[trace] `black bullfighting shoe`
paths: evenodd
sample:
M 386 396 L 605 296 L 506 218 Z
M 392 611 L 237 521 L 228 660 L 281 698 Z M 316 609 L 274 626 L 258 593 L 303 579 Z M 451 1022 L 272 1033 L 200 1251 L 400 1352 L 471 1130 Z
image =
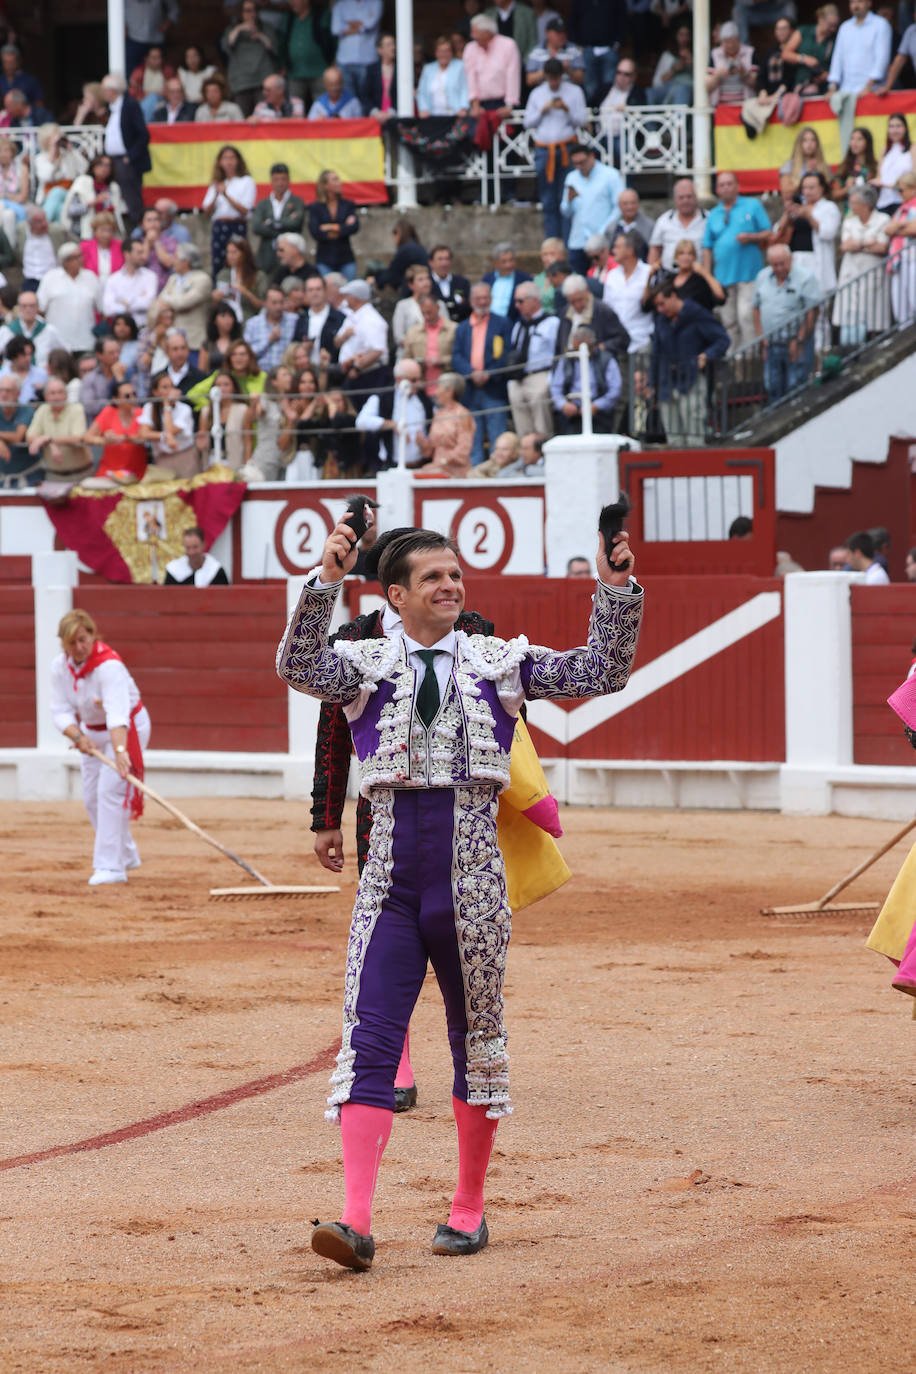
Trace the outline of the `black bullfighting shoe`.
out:
M 342 1266 L 362 1271 L 370 1270 L 375 1252 L 375 1244 L 372 1235 L 362 1235 L 343 1222 L 316 1223 L 311 1239 L 312 1250 L 322 1256 L 330 1259 Z
M 415 1084 L 408 1088 L 403 1088 L 395 1087 L 394 1091 L 395 1101 L 395 1105 L 394 1109 L 395 1113 L 407 1112 L 417 1104 L 417 1089 Z
M 433 1253 L 443 1255 L 468 1255 L 476 1253 L 483 1249 L 488 1243 L 488 1230 L 485 1217 L 482 1217 L 479 1227 L 474 1232 L 467 1232 L 454 1229 L 446 1225 L 438 1225 L 432 1246 Z

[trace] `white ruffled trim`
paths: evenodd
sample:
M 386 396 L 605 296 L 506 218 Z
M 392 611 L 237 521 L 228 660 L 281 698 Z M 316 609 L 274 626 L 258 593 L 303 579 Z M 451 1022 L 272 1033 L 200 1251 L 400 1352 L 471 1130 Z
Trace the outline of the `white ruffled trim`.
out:
M 399 639 L 386 638 L 382 639 L 356 641 L 336 640 L 333 646 L 335 651 L 359 669 L 367 683 L 377 683 L 390 674 L 400 654 L 401 643 Z
M 507 678 L 522 662 L 528 653 L 529 641 L 523 634 L 506 642 L 495 638 L 471 637 L 460 631 L 456 634 L 460 644 L 461 658 L 473 668 L 477 676 L 489 682 Z M 490 658 L 484 651 L 492 646 Z

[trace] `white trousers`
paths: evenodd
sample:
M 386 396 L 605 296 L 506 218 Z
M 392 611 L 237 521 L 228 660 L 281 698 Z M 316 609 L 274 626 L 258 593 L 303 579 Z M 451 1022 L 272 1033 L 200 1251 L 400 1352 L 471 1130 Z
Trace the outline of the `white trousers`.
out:
M 125 803 L 129 786 L 112 770 L 92 756 L 81 755 L 81 763 L 84 804 L 95 833 L 93 864 L 94 870 L 125 871 L 128 863 L 140 861 L 138 851 L 130 831 L 130 808 Z M 108 732 L 86 730 L 87 734 L 97 748 L 109 758 L 114 759 L 114 749 Z M 141 746 L 145 751 L 149 741 L 151 725 L 148 713 L 144 707 L 135 718 Z

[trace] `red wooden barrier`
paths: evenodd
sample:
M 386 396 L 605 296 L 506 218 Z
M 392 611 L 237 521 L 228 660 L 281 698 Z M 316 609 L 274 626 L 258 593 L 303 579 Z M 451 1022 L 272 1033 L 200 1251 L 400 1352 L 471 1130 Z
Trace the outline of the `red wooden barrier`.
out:
M 706 661 L 686 670 L 677 679 L 565 746 L 537 729 L 532 732 L 543 756 L 606 759 L 727 760 L 757 762 L 782 761 L 785 755 L 784 658 L 782 615 L 778 616 Z M 592 585 L 590 581 L 501 576 L 468 577 L 466 605 L 493 620 L 501 637 L 525 633 L 531 641 L 566 649 L 583 641 L 588 623 Z M 726 577 L 646 577 L 647 602 L 636 667 L 642 667 L 762 592 L 781 591 L 781 581 L 739 575 Z M 381 593 L 377 585 L 353 583 L 349 594 L 351 611 L 355 613 L 361 595 Z
M 273 661 L 286 619 L 285 586 L 270 585 L 254 588 L 236 586 L 204 589 L 143 587 L 80 587 L 77 600 L 96 619 L 101 637 L 121 654 L 139 686 L 153 722 L 152 748 L 160 749 L 285 752 L 288 744 L 286 689 L 277 677 Z
M 0 747 L 27 748 L 36 747 L 34 622 L 34 600 L 31 586 L 1 586 L 0 591 L 0 635 L 3 645 L 3 668 L 0 672 Z
M 912 647 L 916 630 L 916 585 L 879 587 L 853 587 L 852 593 L 853 712 L 854 762 L 859 764 L 912 766 L 916 760 L 898 718 L 887 705 L 887 698 L 905 678 L 914 655 Z

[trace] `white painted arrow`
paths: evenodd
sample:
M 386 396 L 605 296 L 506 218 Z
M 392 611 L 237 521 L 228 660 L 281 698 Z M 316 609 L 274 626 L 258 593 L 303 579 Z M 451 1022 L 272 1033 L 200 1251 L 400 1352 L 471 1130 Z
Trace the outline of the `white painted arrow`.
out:
M 571 711 L 565 711 L 551 701 L 531 701 L 528 706 L 528 721 L 560 743 L 569 744 L 674 681 L 781 615 L 781 594 L 774 591 L 757 595 L 635 671 L 623 692 L 588 700 Z

